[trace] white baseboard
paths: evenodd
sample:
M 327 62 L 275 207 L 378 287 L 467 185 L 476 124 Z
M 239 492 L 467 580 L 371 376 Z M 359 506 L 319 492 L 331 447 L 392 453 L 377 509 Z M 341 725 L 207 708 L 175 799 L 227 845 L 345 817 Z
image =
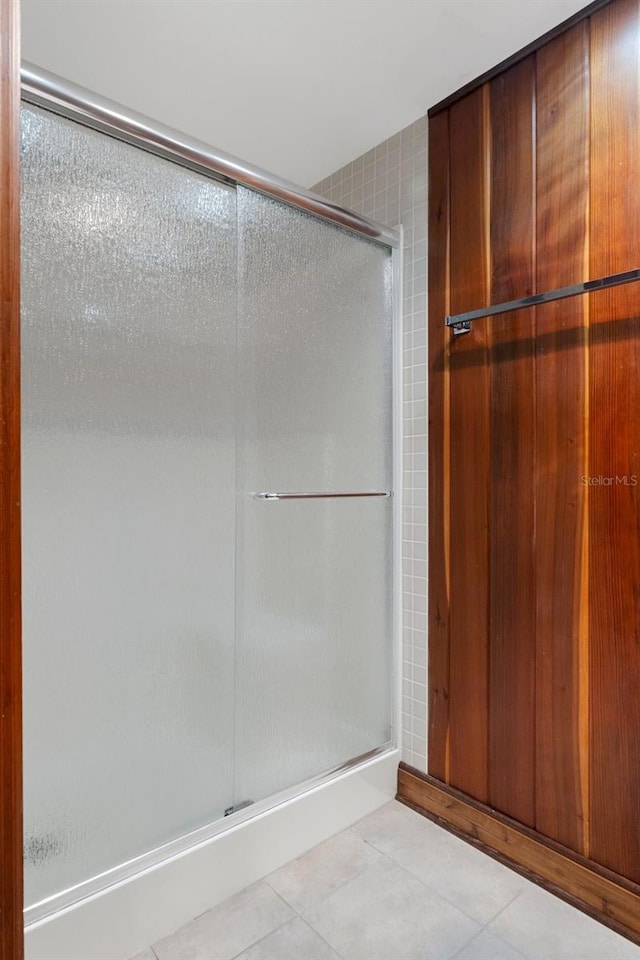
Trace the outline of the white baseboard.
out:
M 227 831 L 25 928 L 26 960 L 125 960 L 203 912 L 358 820 L 395 796 L 399 751 L 391 750 L 343 773 L 301 795 L 233 827 Z

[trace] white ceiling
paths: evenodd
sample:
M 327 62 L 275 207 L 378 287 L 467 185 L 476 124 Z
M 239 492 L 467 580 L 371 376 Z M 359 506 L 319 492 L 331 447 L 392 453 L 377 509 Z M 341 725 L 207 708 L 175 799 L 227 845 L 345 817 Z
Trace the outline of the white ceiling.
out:
M 249 162 L 308 187 L 425 114 L 430 106 L 588 4 L 586 0 L 22 0 L 24 58 Z

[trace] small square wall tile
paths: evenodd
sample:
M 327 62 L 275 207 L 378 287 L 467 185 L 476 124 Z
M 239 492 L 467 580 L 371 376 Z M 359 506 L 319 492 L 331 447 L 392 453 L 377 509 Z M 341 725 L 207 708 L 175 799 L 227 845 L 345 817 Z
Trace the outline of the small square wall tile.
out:
M 426 718 L 420 718 L 416 716 L 413 719 L 413 735 L 421 739 L 426 742 Z
M 426 630 L 427 628 L 426 615 L 414 611 L 411 618 L 414 631 L 418 632 L 422 637 L 426 639 Z M 421 552 L 425 553 L 425 544 L 414 544 L 414 554 L 418 554 L 418 547 L 422 548 Z
M 413 594 L 412 597 L 411 606 L 412 610 L 422 613 L 426 613 L 426 595 L 420 596 Z
M 412 767 L 422 772 L 427 772 L 426 755 L 417 753 L 410 749 L 405 750 L 403 747 L 402 756 L 403 761 Z
M 401 192 L 399 210 L 403 226 L 406 226 L 409 212 L 413 209 L 413 198 L 411 193 L 407 194 Z
M 376 178 L 380 178 L 384 181 L 385 174 L 389 167 L 388 155 L 384 154 L 376 155 L 375 164 L 375 172 Z
M 409 125 L 400 132 L 401 144 L 403 151 L 412 144 L 415 137 L 414 125 Z
M 426 676 L 426 649 L 422 648 L 414 644 L 414 648 L 412 653 L 414 669 L 424 671 Z M 419 735 L 426 736 L 426 732 Z M 416 719 L 417 722 L 423 722 Z M 419 732 L 418 728 L 416 732 Z
M 398 225 L 400 221 L 399 203 L 397 199 L 387 201 L 387 218 L 389 225 Z
M 413 759 L 413 754 L 409 747 L 410 738 L 407 734 L 403 738 L 402 748 L 401 749 L 401 761 L 411 766 L 415 766 Z

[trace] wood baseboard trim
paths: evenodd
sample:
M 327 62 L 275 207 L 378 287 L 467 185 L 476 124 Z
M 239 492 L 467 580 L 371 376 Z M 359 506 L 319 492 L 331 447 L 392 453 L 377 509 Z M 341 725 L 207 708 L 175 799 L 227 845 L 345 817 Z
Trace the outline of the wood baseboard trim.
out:
M 640 944 L 640 886 L 578 855 L 545 837 L 435 779 L 401 763 L 399 767 L 397 799 L 576 907 L 634 942 Z

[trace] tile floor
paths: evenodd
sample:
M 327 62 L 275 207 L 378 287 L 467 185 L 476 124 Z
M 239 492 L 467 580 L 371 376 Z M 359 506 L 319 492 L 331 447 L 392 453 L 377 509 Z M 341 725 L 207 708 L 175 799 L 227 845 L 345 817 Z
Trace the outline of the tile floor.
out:
M 640 948 L 398 803 L 392 802 L 156 943 L 134 960 L 341 960 L 523 960 L 640 960 Z

